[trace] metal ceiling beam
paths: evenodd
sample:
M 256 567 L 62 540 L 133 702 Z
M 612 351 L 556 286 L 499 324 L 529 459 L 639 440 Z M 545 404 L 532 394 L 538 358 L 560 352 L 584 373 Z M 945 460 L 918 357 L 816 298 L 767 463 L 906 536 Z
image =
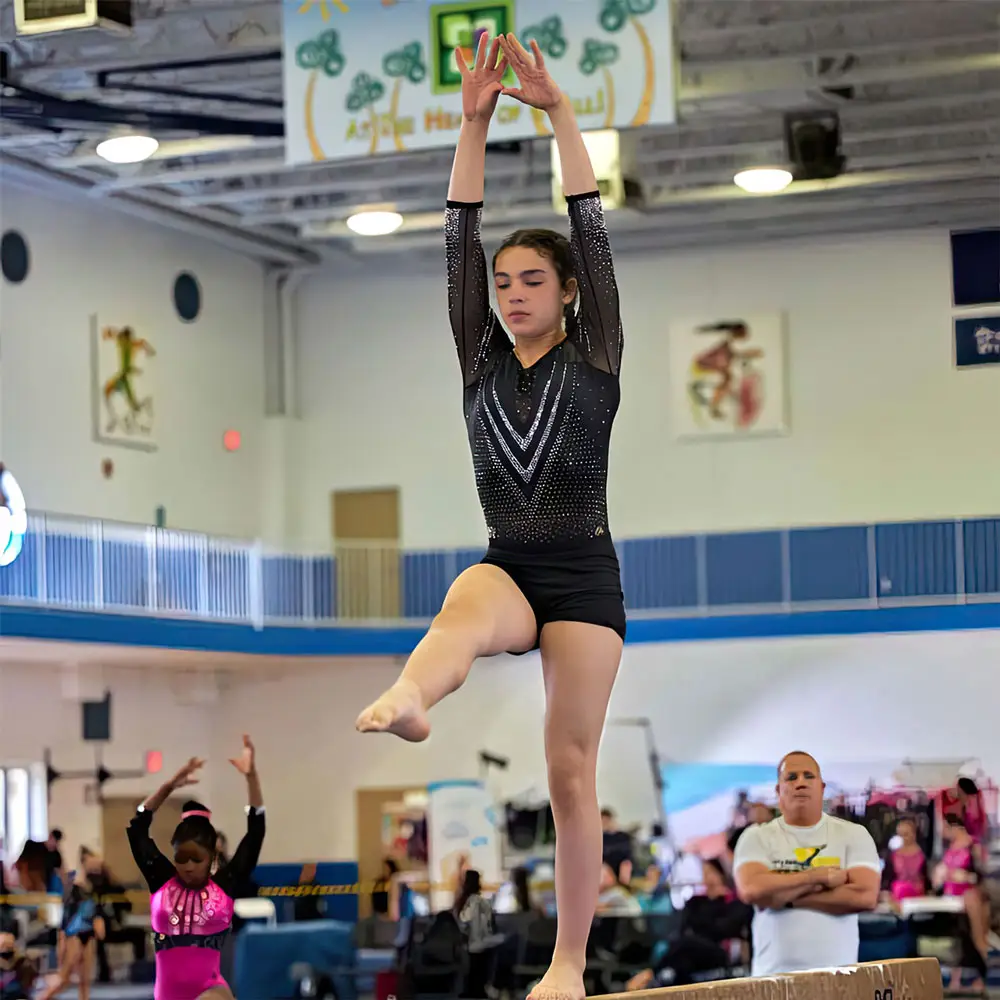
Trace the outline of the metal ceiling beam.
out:
M 798 59 L 775 59 L 762 64 L 756 62 L 745 69 L 736 64 L 722 68 L 718 66 L 706 73 L 695 70 L 686 73 L 681 99 L 698 105 L 716 100 L 737 97 L 750 98 L 767 94 L 803 93 L 823 88 L 838 88 L 905 81 L 922 80 L 1000 70 L 1000 51 L 976 56 L 924 60 L 888 65 L 850 68 L 840 73 L 822 76 L 813 73 Z
M 146 204 L 131 198 L 117 198 L 108 200 L 108 205 L 124 214 L 189 234 L 228 248 L 256 260 L 289 266 L 316 263 L 318 256 L 309 249 L 291 242 L 280 242 L 270 237 L 239 230 L 233 227 L 204 222 L 168 207 Z M 6 154 L 0 154 L 0 161 L 4 182 L 20 186 L 33 193 L 44 193 L 57 197 L 69 197 L 79 205 L 79 194 L 89 186 L 87 181 L 81 178 L 56 174 L 39 166 Z
M 947 185 L 924 193 L 902 190 L 894 193 L 866 194 L 866 188 L 840 195 L 812 193 L 812 197 L 772 200 L 766 197 L 734 198 L 693 208 L 683 202 L 664 202 L 654 212 L 644 213 L 627 209 L 608 213 L 607 224 L 613 238 L 641 231 L 669 231 L 713 225 L 727 226 L 757 221 L 782 222 L 806 218 L 818 220 L 822 217 L 918 210 L 936 210 L 943 206 L 975 206 L 981 210 L 994 206 L 1000 215 L 1000 202 L 996 197 L 996 185 L 988 181 L 981 181 L 974 186 L 959 184 Z M 553 211 L 550 203 L 512 212 L 489 212 L 484 216 L 483 240 L 501 239 L 512 225 L 560 221 L 563 217 Z M 306 226 L 302 231 L 303 238 L 340 238 L 355 240 L 355 235 L 342 224 Z M 399 231 L 404 239 L 419 233 L 432 233 L 440 240 L 440 214 L 434 226 L 414 224 Z M 429 212 L 425 221 L 433 221 Z M 984 218 L 990 214 L 984 210 Z
M 210 192 L 180 196 L 180 203 L 187 206 L 233 204 L 279 198 L 291 198 L 329 193 L 346 194 L 361 194 L 439 184 L 449 176 L 447 168 L 433 171 L 413 172 L 402 171 L 392 176 L 335 176 L 294 184 L 271 184 L 234 190 Z M 487 181 L 527 178 L 527 164 L 522 160 L 511 162 L 491 163 L 487 170 Z
M 805 217 L 797 221 L 777 221 L 765 219 L 735 225 L 722 221 L 709 225 L 699 224 L 683 229 L 670 228 L 613 232 L 610 238 L 617 258 L 637 253 L 663 253 L 751 244 L 758 250 L 777 241 L 802 240 L 814 244 L 819 237 L 828 242 L 833 237 L 866 234 L 881 234 L 925 228 L 969 228 L 1000 223 L 1000 209 L 985 212 L 982 204 L 963 206 L 933 206 L 924 210 L 893 210 L 884 213 L 874 210 L 860 216 L 834 213 L 819 219 Z M 419 234 L 395 244 L 357 238 L 350 242 L 351 252 L 358 257 L 416 255 L 417 259 L 428 259 L 431 250 L 442 246 L 440 234 Z M 484 243 L 488 246 L 497 243 L 508 234 L 508 229 L 496 229 L 483 232 Z
M 936 94 L 915 98 L 843 107 L 839 112 L 846 131 L 873 118 L 881 119 L 925 110 L 959 108 L 967 104 L 977 107 L 1000 101 L 1000 90 L 952 94 Z M 150 164 L 180 158 L 191 159 L 251 148 L 258 151 L 284 149 L 284 138 L 225 137 L 221 136 L 182 140 L 164 140 L 155 154 L 146 162 Z M 677 134 L 693 137 L 702 132 L 719 132 L 730 126 L 767 129 L 775 128 L 775 114 L 770 113 L 751 116 L 743 115 L 731 119 L 713 117 L 684 121 L 681 134 L 674 130 L 660 130 L 659 135 L 671 137 Z M 65 141 L 87 139 L 87 133 L 64 132 L 60 135 L 31 132 L 11 140 L 13 145 L 55 145 Z M 61 155 L 46 157 L 46 164 L 57 169 L 70 169 L 77 166 L 106 165 L 95 153 L 83 150 L 68 156 Z M 645 141 L 654 144 L 659 137 L 654 130 Z M 421 154 L 412 154 L 408 162 Z M 4 145 L 6 138 L 2 138 L 0 146 Z
M 693 44 L 701 42 L 730 41 L 742 41 L 749 37 L 762 40 L 784 33 L 800 30 L 816 32 L 843 30 L 845 25 L 867 28 L 873 23 L 908 21 L 913 19 L 913 0 L 899 0 L 895 3 L 885 3 L 878 9 L 870 12 L 832 13 L 818 16 L 814 13 L 804 13 L 802 17 L 777 18 L 766 23 L 725 25 L 714 25 L 703 27 L 696 27 L 682 18 L 678 31 L 682 42 Z M 702 0 L 693 0 L 693 9 L 706 10 L 710 7 Z M 795 8 L 799 12 L 810 11 L 811 4 L 798 3 Z
M 746 69 L 768 65 L 777 59 L 786 60 L 811 61 L 822 59 L 868 58 L 895 54 L 910 55 L 917 53 L 943 54 L 942 49 L 960 46 L 980 46 L 986 51 L 995 46 L 985 28 L 981 25 L 975 31 L 965 30 L 966 25 L 953 25 L 948 26 L 957 29 L 954 33 L 937 33 L 928 37 L 907 37 L 903 35 L 883 40 L 851 39 L 842 34 L 829 44 L 819 43 L 803 46 L 796 50 L 783 50 L 777 55 L 749 56 L 742 52 L 731 56 L 699 56 L 685 53 L 683 64 L 684 69 L 697 70 L 727 69 L 737 64 Z
M 124 125 L 151 131 L 206 133 L 221 135 L 284 136 L 284 122 L 255 119 L 241 119 L 185 112 L 149 111 L 140 108 L 108 104 L 86 99 L 69 100 L 4 81 L 0 88 L 6 92 L 0 106 L 0 117 L 14 121 L 49 125 L 91 123 L 97 125 Z
M 302 224 L 321 223 L 332 225 L 342 225 L 347 218 L 363 206 L 356 204 L 351 205 L 307 207 L 299 209 L 290 208 L 242 215 L 242 223 L 249 227 L 288 224 L 297 226 Z M 442 184 L 436 192 L 436 197 L 399 201 L 390 201 L 383 204 L 404 215 L 404 227 L 412 226 L 415 220 L 425 220 L 418 225 L 426 225 L 428 219 L 432 226 L 440 227 L 443 216 L 446 186 Z M 551 183 L 536 183 L 518 190 L 517 200 L 506 202 L 509 211 L 523 215 L 537 213 L 539 204 L 543 210 L 551 206 L 552 196 Z M 496 205 L 504 204 L 503 198 L 492 192 L 487 181 L 486 192 L 490 203 Z M 436 212 L 428 207 L 436 200 L 442 207 Z
M 1000 218 L 1000 208 L 990 193 L 980 192 L 977 197 L 951 198 L 944 196 L 919 204 L 903 199 L 894 204 L 866 203 L 803 204 L 795 211 L 777 213 L 760 210 L 739 216 L 722 213 L 715 215 L 694 212 L 658 214 L 654 221 L 624 220 L 609 230 L 615 248 L 640 240 L 666 245 L 680 241 L 691 235 L 724 234 L 741 230 L 764 227 L 773 232 L 808 232 L 816 236 L 826 232 L 828 226 L 844 219 L 864 220 L 866 225 L 878 228 L 913 214 L 925 217 L 975 219 L 982 222 Z M 318 226 L 307 226 L 302 229 L 302 237 L 318 241 L 343 240 L 357 252 L 394 252 L 443 246 L 441 231 L 419 230 L 385 241 L 358 239 L 355 234 Z M 482 231 L 485 244 L 500 242 L 510 231 L 512 225 L 491 225 Z M 561 225 L 565 221 L 554 215 L 537 212 L 529 220 L 535 224 Z
M 205 156 L 216 156 L 221 154 L 254 151 L 284 150 L 284 137 L 211 136 L 188 139 L 166 140 L 161 142 L 158 149 L 145 163 L 150 164 L 177 159 L 193 159 Z M 51 156 L 46 158 L 45 164 L 55 169 L 70 170 L 82 167 L 97 166 L 110 170 L 114 167 L 88 147 L 75 151 L 71 156 Z M 89 138 L 81 134 L 80 139 Z M 50 137 L 48 141 L 52 143 L 54 139 Z
M 794 183 L 781 192 L 767 198 L 777 200 L 825 192 L 832 192 L 861 187 L 915 185 L 954 181 L 989 179 L 1000 180 L 1000 161 L 987 161 L 981 163 L 902 168 L 844 174 L 831 180 L 801 181 Z M 759 197 L 743 193 L 731 183 L 712 187 L 706 187 L 683 191 L 662 191 L 647 199 L 647 206 L 655 207 L 685 203 L 692 204 L 706 204 L 716 201 L 755 199 Z

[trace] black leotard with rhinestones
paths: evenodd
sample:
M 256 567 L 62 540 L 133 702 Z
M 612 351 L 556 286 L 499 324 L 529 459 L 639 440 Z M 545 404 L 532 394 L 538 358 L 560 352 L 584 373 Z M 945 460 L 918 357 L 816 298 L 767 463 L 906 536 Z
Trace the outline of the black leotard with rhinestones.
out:
M 477 485 L 491 543 L 507 549 L 569 547 L 586 540 L 609 535 L 606 491 L 611 427 L 620 402 L 619 372 L 623 341 L 618 292 L 599 194 L 593 193 L 568 198 L 572 250 L 579 289 L 578 321 L 568 327 L 567 337 L 529 368 L 523 368 L 513 351 L 513 345 L 490 304 L 488 271 L 480 237 L 482 205 L 448 201 L 445 221 L 450 317 L 464 378 L 466 419 Z

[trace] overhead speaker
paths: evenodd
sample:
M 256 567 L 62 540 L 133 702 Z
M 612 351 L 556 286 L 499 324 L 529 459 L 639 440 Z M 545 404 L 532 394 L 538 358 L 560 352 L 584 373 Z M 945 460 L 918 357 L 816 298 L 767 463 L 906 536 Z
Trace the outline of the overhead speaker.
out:
M 116 31 L 130 31 L 134 24 L 134 0 L 14 0 L 16 34 L 20 36 L 58 33 L 62 31 L 98 28 Z
M 99 701 L 84 701 L 81 705 L 82 737 L 85 742 L 111 742 L 111 692 L 107 691 L 103 699 Z
M 785 137 L 787 157 L 795 180 L 823 180 L 837 177 L 843 172 L 847 162 L 841 148 L 841 129 L 839 115 L 833 111 L 822 110 L 790 113 L 785 116 Z

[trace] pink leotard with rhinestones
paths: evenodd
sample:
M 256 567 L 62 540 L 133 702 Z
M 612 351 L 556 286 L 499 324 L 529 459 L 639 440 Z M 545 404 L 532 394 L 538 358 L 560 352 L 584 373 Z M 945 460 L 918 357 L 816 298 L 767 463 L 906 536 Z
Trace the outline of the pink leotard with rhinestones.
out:
M 973 856 L 969 847 L 953 847 L 946 850 L 941 861 L 948 871 L 961 871 L 975 874 Z M 977 884 L 973 882 L 959 882 L 947 880 L 943 886 L 943 895 L 948 896 L 961 896 L 977 890 Z
M 173 864 L 159 852 L 149 834 L 152 813 L 138 812 L 127 829 L 133 854 L 151 891 L 151 922 L 156 959 L 155 1000 L 197 1000 L 206 990 L 226 985 L 220 971 L 222 949 L 231 927 L 234 913 L 234 898 L 248 881 L 258 859 L 264 835 L 264 812 L 250 809 L 248 813 L 248 830 L 229 863 L 200 889 L 188 889 L 178 880 Z
M 926 859 L 921 849 L 908 853 L 896 851 L 891 855 L 894 877 L 891 887 L 891 891 L 894 898 L 898 902 L 908 898 L 923 896 L 926 890 L 925 879 Z
M 175 877 L 151 896 L 151 922 L 156 948 L 156 1000 L 172 1000 L 198 996 L 210 987 L 227 985 L 220 972 L 221 947 L 231 926 L 234 912 L 234 902 L 213 880 L 200 890 L 187 890 Z

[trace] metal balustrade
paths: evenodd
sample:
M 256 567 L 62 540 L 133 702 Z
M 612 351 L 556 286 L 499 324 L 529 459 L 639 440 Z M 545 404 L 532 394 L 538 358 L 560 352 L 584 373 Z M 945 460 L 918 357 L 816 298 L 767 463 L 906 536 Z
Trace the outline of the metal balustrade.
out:
M 366 621 L 428 620 L 437 610 L 450 584 L 461 571 L 481 559 L 484 549 L 409 551 L 383 544 L 338 547 L 337 554 L 292 554 L 273 551 L 260 543 L 218 538 L 197 533 L 32 513 L 20 558 L 0 571 L 0 602 L 66 609 L 143 614 L 245 623 L 320 625 Z M 1000 517 L 963 520 L 824 527 L 622 540 L 618 544 L 627 609 L 632 617 L 691 617 L 704 615 L 1000 601 Z

